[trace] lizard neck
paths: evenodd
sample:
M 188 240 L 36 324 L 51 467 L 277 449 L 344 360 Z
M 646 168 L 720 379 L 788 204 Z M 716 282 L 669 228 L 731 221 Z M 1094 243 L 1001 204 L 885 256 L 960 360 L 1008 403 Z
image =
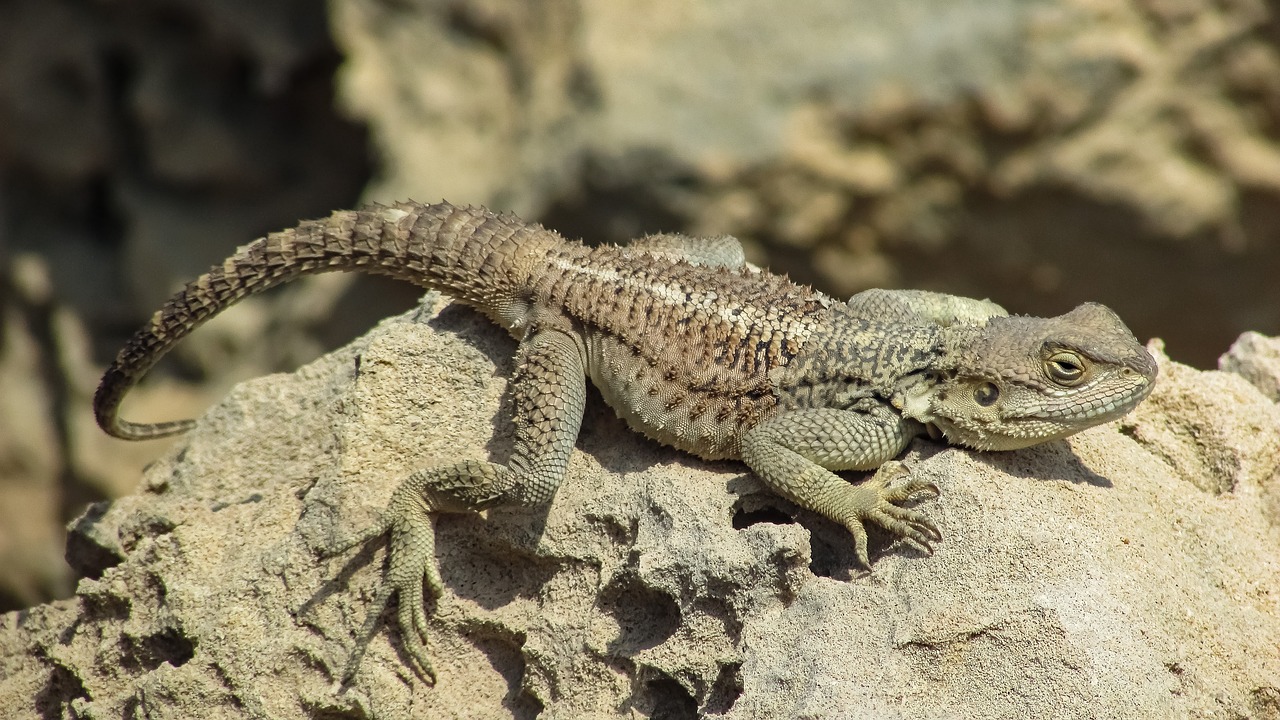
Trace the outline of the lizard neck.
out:
M 856 314 L 843 305 L 833 305 L 830 309 L 829 331 L 819 335 L 785 371 L 785 377 L 776 385 L 784 406 L 852 408 L 869 400 L 890 401 L 903 385 L 915 383 L 914 379 L 936 368 L 943 355 L 943 336 L 940 328 L 930 324 L 910 324 L 883 322 Z
M 936 439 L 946 433 L 938 423 L 941 418 L 935 413 L 935 404 L 944 387 L 954 375 L 961 358 L 966 356 L 981 331 L 979 327 L 970 325 L 957 325 L 945 327 L 933 327 L 933 336 L 935 352 L 927 367 L 921 368 L 914 372 L 902 374 L 896 379 L 889 397 L 891 404 L 905 416 L 920 422 L 927 427 L 930 435 Z

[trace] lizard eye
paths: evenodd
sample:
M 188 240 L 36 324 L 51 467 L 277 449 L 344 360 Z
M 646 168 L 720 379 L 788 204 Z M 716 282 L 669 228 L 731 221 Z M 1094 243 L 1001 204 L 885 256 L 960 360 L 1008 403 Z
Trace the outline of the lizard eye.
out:
M 984 407 L 988 407 L 994 404 L 998 400 L 1000 393 L 999 388 L 992 383 L 987 382 L 978 386 L 974 392 L 974 399 L 977 404 Z
M 1064 385 L 1075 385 L 1083 379 L 1085 371 L 1082 359 L 1074 353 L 1064 351 L 1056 353 L 1046 360 L 1045 365 L 1049 375 L 1056 381 Z

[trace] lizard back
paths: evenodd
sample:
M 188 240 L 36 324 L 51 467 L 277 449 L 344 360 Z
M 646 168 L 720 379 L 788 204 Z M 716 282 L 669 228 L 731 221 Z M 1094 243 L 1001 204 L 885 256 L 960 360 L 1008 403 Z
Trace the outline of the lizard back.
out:
M 567 245 L 546 255 L 547 273 L 532 287 L 536 303 L 563 311 L 584 338 L 588 373 L 608 404 L 634 429 L 653 439 L 708 459 L 737 457 L 739 435 L 774 413 L 779 404 L 775 381 L 776 371 L 788 365 L 825 324 L 831 300 L 810 288 L 769 273 L 719 266 L 703 266 L 656 256 L 632 247 Z
M 589 376 L 623 420 L 649 437 L 707 458 L 736 457 L 739 435 L 773 413 L 780 403 L 770 373 L 789 364 L 819 328 L 829 298 L 785 278 L 739 267 L 697 265 L 640 248 L 609 246 L 589 248 L 529 222 L 477 208 L 400 203 L 341 212 L 269 235 L 243 247 L 178 292 L 126 344 L 104 376 L 94 399 L 95 416 L 106 433 L 125 439 L 161 438 L 190 429 L 192 420 L 137 424 L 118 417 L 119 407 L 128 391 L 166 352 L 205 321 L 242 298 L 303 275 L 332 271 L 358 271 L 387 275 L 444 292 L 478 309 L 520 339 L 540 328 L 562 322 L 582 339 Z

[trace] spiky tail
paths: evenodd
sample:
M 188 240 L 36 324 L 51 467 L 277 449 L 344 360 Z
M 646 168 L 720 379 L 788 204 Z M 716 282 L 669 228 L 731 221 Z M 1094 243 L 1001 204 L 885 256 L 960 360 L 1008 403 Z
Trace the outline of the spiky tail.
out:
M 119 406 L 130 389 L 174 345 L 208 319 L 240 299 L 303 275 L 343 270 L 383 274 L 446 292 L 493 315 L 529 288 L 540 257 L 563 241 L 556 233 L 509 215 L 498 215 L 485 209 L 439 204 L 398 203 L 392 206 L 373 205 L 354 211 L 339 211 L 327 218 L 302 222 L 298 226 L 258 239 L 190 283 L 173 297 L 129 340 L 104 375 L 93 400 L 97 422 L 109 435 L 128 440 L 160 438 L 180 433 L 195 425 L 192 419 L 149 424 L 129 422 L 118 417 Z

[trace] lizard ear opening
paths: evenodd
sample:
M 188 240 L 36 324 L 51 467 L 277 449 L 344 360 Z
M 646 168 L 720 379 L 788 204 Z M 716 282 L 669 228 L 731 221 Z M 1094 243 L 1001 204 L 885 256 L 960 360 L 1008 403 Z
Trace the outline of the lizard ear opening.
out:
M 974 391 L 974 401 L 980 406 L 985 407 L 989 407 L 995 403 L 1000 397 L 1000 390 L 994 383 L 986 382 L 978 386 Z

